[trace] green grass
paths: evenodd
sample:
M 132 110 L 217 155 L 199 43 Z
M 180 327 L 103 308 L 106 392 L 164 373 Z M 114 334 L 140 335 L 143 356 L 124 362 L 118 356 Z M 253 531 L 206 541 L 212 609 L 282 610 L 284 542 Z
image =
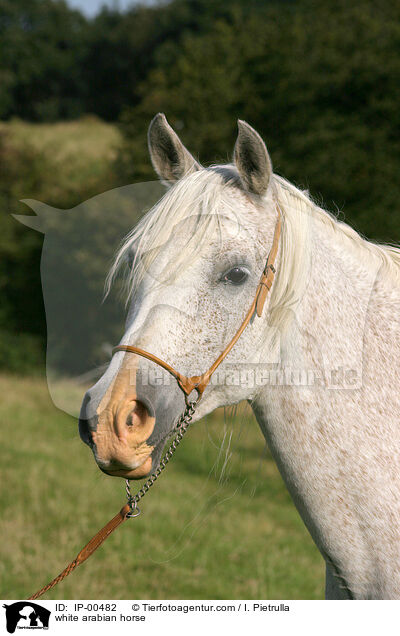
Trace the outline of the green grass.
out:
M 160 480 L 142 502 L 142 516 L 122 525 L 92 557 L 49 594 L 45 598 L 122 599 L 130 598 L 205 599 L 255 598 L 317 599 L 323 596 L 323 562 L 295 510 L 254 420 L 241 404 L 235 418 L 224 419 L 223 412 L 218 412 L 193 426 Z M 96 467 L 89 450 L 79 439 L 76 420 L 55 409 L 42 379 L 1 376 L 0 380 L 1 462 L 1 526 L 0 598 L 25 598 L 60 572 L 96 531 L 114 515 L 124 503 L 124 481 L 104 476 Z

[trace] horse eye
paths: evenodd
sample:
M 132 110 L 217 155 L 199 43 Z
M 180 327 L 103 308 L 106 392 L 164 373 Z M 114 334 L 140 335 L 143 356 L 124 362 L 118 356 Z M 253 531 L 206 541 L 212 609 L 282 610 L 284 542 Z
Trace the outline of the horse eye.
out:
M 225 274 L 221 280 L 225 283 L 229 283 L 235 285 L 239 285 L 245 282 L 248 277 L 248 271 L 241 267 L 234 267 Z

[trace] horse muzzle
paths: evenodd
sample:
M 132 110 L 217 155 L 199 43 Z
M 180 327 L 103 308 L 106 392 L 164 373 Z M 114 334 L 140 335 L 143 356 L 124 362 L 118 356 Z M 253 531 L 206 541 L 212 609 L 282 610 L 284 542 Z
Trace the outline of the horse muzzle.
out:
M 139 479 L 148 475 L 152 469 L 152 460 L 151 453 L 155 447 L 147 443 L 155 427 L 155 415 L 150 405 L 138 400 L 135 395 L 128 396 L 124 395 L 117 399 L 113 395 L 106 404 L 98 408 L 96 415 L 86 419 L 81 416 L 79 423 L 79 429 L 82 440 L 90 446 L 93 452 L 95 460 L 100 469 L 108 475 L 131 479 Z

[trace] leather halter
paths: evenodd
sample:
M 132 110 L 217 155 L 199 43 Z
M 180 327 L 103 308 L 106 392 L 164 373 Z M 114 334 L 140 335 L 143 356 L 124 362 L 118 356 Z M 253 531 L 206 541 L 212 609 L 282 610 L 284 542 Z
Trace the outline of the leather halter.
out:
M 113 348 L 112 353 L 123 351 L 139 355 L 161 366 L 173 376 L 184 393 L 186 401 L 192 391 L 196 389 L 199 400 L 209 382 L 212 375 L 231 350 L 249 323 L 255 311 L 260 318 L 268 294 L 272 286 L 276 271 L 274 266 L 278 251 L 282 225 L 282 216 L 278 204 L 275 205 L 278 213 L 278 218 L 275 228 L 272 246 L 264 269 L 257 287 L 254 299 L 240 327 L 232 339 L 220 355 L 211 366 L 203 375 L 188 377 L 181 374 L 170 365 L 153 354 L 137 347 L 128 345 L 119 345 Z

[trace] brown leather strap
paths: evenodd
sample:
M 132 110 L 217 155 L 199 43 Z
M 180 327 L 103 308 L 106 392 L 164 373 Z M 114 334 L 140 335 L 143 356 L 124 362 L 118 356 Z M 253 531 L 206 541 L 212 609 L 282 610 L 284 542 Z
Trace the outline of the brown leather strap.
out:
M 278 203 L 276 205 L 278 216 L 277 222 L 275 228 L 272 246 L 258 285 L 253 302 L 242 323 L 235 335 L 212 365 L 203 375 L 199 376 L 186 377 L 178 372 L 170 365 L 153 354 L 138 347 L 127 345 L 120 345 L 113 348 L 113 354 L 119 351 L 123 351 L 136 354 L 146 358 L 162 367 L 171 374 L 175 379 L 187 398 L 193 390 L 196 390 L 200 399 L 212 375 L 231 350 L 239 338 L 250 321 L 255 311 L 260 318 L 262 314 L 267 296 L 272 286 L 276 271 L 274 266 L 278 252 L 282 226 L 282 217 Z
M 127 519 L 127 515 L 131 511 L 130 506 L 126 503 L 116 516 L 111 519 L 84 547 L 78 554 L 76 558 L 56 577 L 49 583 L 27 599 L 32 600 L 37 599 L 60 582 L 74 570 L 79 565 L 89 558 L 93 553 L 117 527 Z
M 263 272 L 259 284 L 260 290 L 258 293 L 258 297 L 256 305 L 257 315 L 261 317 L 266 298 L 272 286 L 276 272 L 275 263 L 278 252 L 282 226 L 282 217 L 278 203 L 276 207 L 278 214 L 278 219 L 275 228 L 273 243 Z

